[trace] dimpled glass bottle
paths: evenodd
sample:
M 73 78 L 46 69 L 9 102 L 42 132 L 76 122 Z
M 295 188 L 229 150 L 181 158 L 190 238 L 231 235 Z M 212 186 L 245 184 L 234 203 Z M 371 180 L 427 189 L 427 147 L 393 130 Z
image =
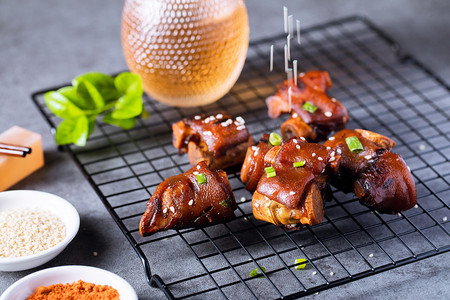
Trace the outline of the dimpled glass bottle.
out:
M 122 15 L 121 33 L 123 50 L 127 64 L 131 71 L 141 75 L 144 89 L 151 97 L 167 105 L 186 107 L 209 104 L 219 99 L 229 91 L 238 78 L 243 67 L 248 47 L 249 32 L 247 11 L 243 0 L 125 0 Z

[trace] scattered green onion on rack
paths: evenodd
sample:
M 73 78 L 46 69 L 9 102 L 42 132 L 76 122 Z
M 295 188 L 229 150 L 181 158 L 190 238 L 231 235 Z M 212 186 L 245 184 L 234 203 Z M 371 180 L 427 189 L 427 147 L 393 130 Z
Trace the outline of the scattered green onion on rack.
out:
M 356 136 L 350 136 L 352 137 L 347 137 L 345 140 L 348 146 L 348 147 L 352 153 L 358 153 L 364 151 L 364 148 L 359 140 Z
M 281 136 L 276 133 L 272 132 L 271 134 L 270 132 L 269 140 L 270 144 L 274 146 L 278 146 L 281 145 L 282 140 Z
M 304 269 L 306 266 L 306 261 L 307 263 L 306 259 L 302 258 L 300 258 L 295 260 L 295 264 L 300 264 L 296 266 L 295 265 L 295 269 L 300 270 L 300 269 Z
M 317 107 L 311 103 L 309 102 L 305 102 L 302 107 L 302 109 L 307 111 L 311 113 L 314 113 L 317 109 Z
M 252 277 L 254 277 L 262 275 L 261 273 L 258 273 L 258 270 L 259 268 L 257 268 L 251 271 L 249 276 Z M 261 268 L 263 272 L 266 272 L 266 269 L 265 268 L 261 266 L 260 269 Z

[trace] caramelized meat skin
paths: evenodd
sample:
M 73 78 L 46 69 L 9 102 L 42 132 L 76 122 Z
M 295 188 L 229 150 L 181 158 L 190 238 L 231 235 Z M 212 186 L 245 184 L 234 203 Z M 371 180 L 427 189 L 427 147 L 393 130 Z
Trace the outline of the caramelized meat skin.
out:
M 344 128 L 349 118 L 346 108 L 337 100 L 329 97 L 326 93 L 332 84 L 328 72 L 324 71 L 310 71 L 306 73 L 299 75 L 297 79 L 297 85 L 295 85 L 293 80 L 286 80 L 280 86 L 277 94 L 266 99 L 270 118 L 278 118 L 283 113 L 292 113 L 291 118 L 300 120 L 294 121 L 288 120 L 289 124 L 283 124 L 281 132 L 284 138 L 288 138 L 294 135 L 302 136 L 311 141 L 323 139 L 332 132 Z M 312 104 L 318 108 L 314 113 L 310 113 L 302 108 L 305 101 Z M 291 112 L 289 109 L 289 88 L 291 88 Z M 298 122 L 303 120 L 303 123 Z
M 228 115 L 223 113 L 197 116 L 190 119 L 184 119 L 172 125 L 173 133 L 173 145 L 180 150 L 180 154 L 188 152 L 190 162 L 192 166 L 196 165 L 199 161 L 206 161 L 209 167 L 216 169 L 224 169 L 239 164 L 243 162 L 246 154 L 247 148 L 254 144 L 254 142 L 245 125 L 245 121 L 239 117 L 235 119 Z
M 259 142 L 256 146 L 249 147 L 247 150 L 246 156 L 241 169 L 241 173 L 240 177 L 242 182 L 246 185 L 246 189 L 251 192 L 255 191 L 260 178 L 265 172 L 264 168 L 269 166 L 269 164 L 264 162 L 264 158 L 266 154 L 273 146 L 269 143 L 269 134 L 264 134 L 261 138 Z
M 400 155 L 391 152 L 390 150 L 395 146 L 395 142 L 389 138 L 376 133 L 360 129 L 351 130 L 349 129 L 343 129 L 323 144 L 342 153 L 342 158 L 339 170 L 340 185 L 344 185 L 345 189 L 350 190 L 353 188 L 361 203 L 382 213 L 397 213 L 408 209 L 414 206 L 417 202 L 417 198 L 415 184 L 411 174 L 406 164 Z M 357 153 L 351 152 L 346 143 L 345 139 L 352 136 L 356 136 L 364 147 L 364 151 Z
M 225 172 L 220 170 L 210 170 L 203 160 L 185 173 L 168 178 L 159 185 L 152 196 L 147 203 L 147 209 L 141 219 L 139 227 L 140 235 L 147 236 L 158 231 L 170 229 L 178 229 L 194 227 L 223 222 L 234 217 L 234 211 L 237 207 L 232 190 Z M 197 174 L 205 173 L 206 183 L 200 183 L 197 180 Z
M 319 224 L 323 218 L 323 199 L 329 196 L 328 176 L 337 171 L 340 160 L 340 156 L 320 144 L 309 143 L 299 137 L 294 137 L 280 146 L 273 147 L 265 154 L 264 161 L 275 169 L 276 176 L 268 177 L 264 174 L 260 179 L 252 200 L 252 207 L 255 218 L 269 222 L 290 229 L 296 228 L 298 224 Z M 294 163 L 300 161 L 305 162 L 304 166 L 294 167 Z

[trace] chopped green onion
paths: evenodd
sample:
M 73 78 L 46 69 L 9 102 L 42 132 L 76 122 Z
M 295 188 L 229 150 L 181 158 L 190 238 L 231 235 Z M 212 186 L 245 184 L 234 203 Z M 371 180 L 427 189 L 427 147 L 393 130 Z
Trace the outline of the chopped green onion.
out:
M 271 165 L 270 167 L 266 167 L 265 170 L 266 173 L 270 173 L 275 172 L 275 170 Z
M 274 177 L 276 176 L 276 172 L 274 168 L 271 165 L 270 167 L 266 167 L 265 170 L 267 177 L 268 178 Z
M 276 176 L 276 172 L 270 172 L 272 173 L 267 173 L 267 178 L 275 177 Z
M 295 269 L 299 269 L 297 270 L 304 269 L 306 266 L 306 259 L 302 258 L 297 259 L 295 260 L 295 264 L 300 264 L 296 266 L 295 265 Z
M 258 273 L 258 268 L 255 269 L 251 271 L 249 276 L 252 277 L 254 277 L 262 275 L 261 273 Z M 262 271 L 265 272 L 266 272 L 266 269 L 265 268 L 261 266 Z
M 305 102 L 302 107 L 302 109 L 307 111 L 311 113 L 314 113 L 317 109 L 317 107 L 311 103 L 309 102 Z
M 227 199 L 220 202 L 219 204 L 227 208 L 231 202 L 232 200 L 229 198 L 227 198 Z
M 294 162 L 293 165 L 295 168 L 304 166 L 305 165 L 305 161 L 296 161 L 298 162 Z
M 281 137 L 281 136 L 276 133 L 272 132 L 269 137 L 269 141 L 271 145 L 276 146 L 281 145 L 282 138 Z
M 347 137 L 345 140 L 348 146 L 348 147 L 352 153 L 358 153 L 364 151 L 364 148 L 359 140 L 356 136 L 350 136 L 352 137 Z
M 207 182 L 206 175 L 203 173 L 198 174 L 196 175 L 198 183 L 201 184 L 205 183 Z

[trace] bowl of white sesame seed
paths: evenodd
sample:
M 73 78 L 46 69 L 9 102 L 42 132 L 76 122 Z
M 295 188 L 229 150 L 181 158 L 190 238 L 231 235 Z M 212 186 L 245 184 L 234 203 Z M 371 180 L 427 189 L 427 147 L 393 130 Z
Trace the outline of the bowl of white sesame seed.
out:
M 17 190 L 13 191 L 0 192 L 0 271 L 19 271 L 33 268 L 41 265 L 49 261 L 62 252 L 73 239 L 78 231 L 80 222 L 77 210 L 66 200 L 56 195 L 44 192 L 27 190 Z

